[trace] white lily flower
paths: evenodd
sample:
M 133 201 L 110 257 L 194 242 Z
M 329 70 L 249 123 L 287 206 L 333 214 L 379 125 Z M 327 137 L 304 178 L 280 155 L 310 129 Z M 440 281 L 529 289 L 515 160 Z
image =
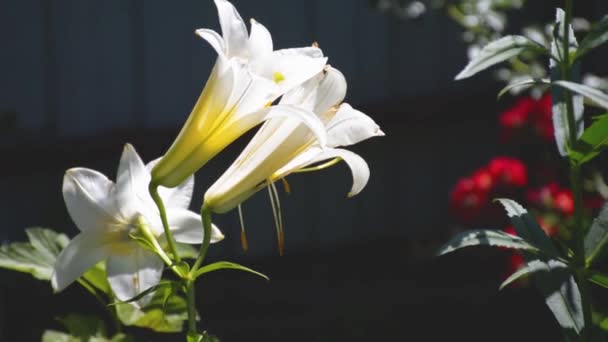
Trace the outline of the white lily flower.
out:
M 365 186 L 369 177 L 369 169 L 366 162 L 355 153 L 335 147 L 351 145 L 371 137 L 384 135 L 377 124 L 369 117 L 345 103 L 341 105 L 346 93 L 346 82 L 343 76 L 338 70 L 329 67 L 314 78 L 283 96 L 280 104 L 295 106 L 314 112 L 322 124 L 327 137 L 326 144 L 318 138 L 324 134 L 316 132 L 296 119 L 285 117 L 275 118 L 265 123 L 236 160 L 227 170 L 208 190 L 205 195 L 205 204 L 214 212 L 223 213 L 233 209 L 256 192 L 270 184 L 294 172 L 302 171 L 307 167 L 325 160 L 338 158 L 345 161 L 352 171 L 353 183 L 349 196 L 357 195 Z
M 232 4 L 225 0 L 215 0 L 218 11 L 223 37 L 210 29 L 199 29 L 195 33 L 207 41 L 217 52 L 218 59 L 204 88 L 187 121 L 173 144 L 152 172 L 153 184 L 171 187 L 176 186 L 196 171 L 223 149 L 247 131 L 271 117 L 290 115 L 300 116 L 302 120 L 310 120 L 308 112 L 291 109 L 277 109 L 270 112 L 267 107 L 277 98 L 311 78 L 322 70 L 327 60 L 317 47 L 289 49 L 273 51 L 273 44 L 271 36 L 267 29 L 255 20 L 251 20 L 251 33 L 248 34 L 246 25 Z
M 162 259 L 156 254 L 144 248 L 129 236 L 142 223 L 162 244 L 164 240 L 164 232 L 159 213 L 148 192 L 148 185 L 151 177 L 150 170 L 154 162 L 145 166 L 131 144 L 126 144 L 120 160 L 116 184 L 97 171 L 85 168 L 73 168 L 66 171 L 63 183 L 63 196 L 69 214 L 81 232 L 70 242 L 57 258 L 52 277 L 52 287 L 59 292 L 76 280 L 85 272 L 100 261 L 107 260 L 106 269 L 109 282 L 117 298 L 124 301 L 159 283 L 164 266 Z M 160 188 L 159 192 L 167 207 L 169 223 L 173 236 L 177 242 L 191 244 L 200 244 L 204 237 L 200 215 L 188 210 L 195 180 L 191 177 L 175 189 Z M 223 239 L 222 233 L 214 226 L 212 230 L 211 242 L 217 242 Z

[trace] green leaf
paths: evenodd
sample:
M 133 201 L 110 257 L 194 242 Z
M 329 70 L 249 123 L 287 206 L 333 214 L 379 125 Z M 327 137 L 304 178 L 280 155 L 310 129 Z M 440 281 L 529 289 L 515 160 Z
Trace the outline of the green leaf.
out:
M 571 148 L 570 143 L 570 130 L 567 112 L 567 92 L 562 88 L 554 84 L 565 76 L 561 74 L 560 62 L 563 61 L 564 43 L 565 14 L 563 10 L 558 8 L 556 15 L 556 23 L 554 27 L 553 38 L 551 45 L 551 52 L 555 59 L 550 59 L 550 76 L 552 84 L 551 88 L 552 102 L 552 119 L 557 147 L 560 155 L 564 157 L 568 155 L 568 148 Z M 574 121 L 577 139 L 582 135 L 584 128 L 583 116 L 584 108 L 584 100 L 582 96 L 572 96 L 572 102 L 574 114 Z M 571 55 L 576 52 L 578 45 L 572 27 L 568 27 L 569 45 L 568 51 Z M 580 78 L 579 64 L 575 62 L 571 68 L 571 79 L 577 82 Z
M 68 244 L 69 239 L 66 235 L 58 233 L 52 230 L 43 228 L 27 228 L 26 231 L 29 241 L 28 243 L 21 242 L 17 242 L 0 246 L 0 267 L 31 274 L 36 278 L 42 280 L 50 280 L 52 274 L 55 261 L 60 252 Z
M 535 284 L 545 299 L 546 304 L 550 309 L 565 333 L 569 335 L 578 334 L 585 326 L 579 289 L 568 269 L 563 262 L 551 259 L 545 256 L 554 256 L 559 259 L 559 254 L 552 241 L 540 227 L 536 221 L 523 207 L 513 200 L 505 199 L 497 199 L 505 208 L 518 235 L 541 250 L 543 254 L 539 257 L 525 251 L 521 251 L 527 263 L 537 260 L 534 264 L 535 272 L 531 272 Z
M 46 330 L 43 334 L 41 341 L 44 342 L 108 342 L 133 342 L 135 341 L 133 337 L 123 334 L 118 334 L 114 336 L 110 339 L 103 337 L 91 337 L 87 339 L 83 340 L 82 338 L 65 333 L 51 330 Z
M 140 293 L 133 297 L 124 301 L 117 301 L 108 305 L 115 305 L 136 302 L 148 295 L 162 289 L 169 288 L 173 289 L 180 285 L 173 281 L 162 281 L 157 284 L 146 289 Z
M 580 291 L 578 286 L 568 268 L 561 262 L 553 260 L 549 260 L 538 265 L 545 269 L 538 269 L 532 276 L 536 286 L 544 297 L 547 305 L 562 328 L 567 335 L 578 334 L 583 330 L 585 326 Z
M 147 328 L 159 332 L 182 332 L 184 320 L 188 320 L 186 300 L 181 296 L 174 294 L 174 287 L 166 286 L 157 289 L 153 298 L 149 304 L 142 309 L 133 304 L 127 303 L 122 303 L 116 304 L 116 309 L 120 320 L 126 325 Z
M 109 283 L 107 279 L 107 275 L 105 269 L 105 262 L 100 262 L 90 269 L 83 274 L 82 278 L 87 284 L 100 291 L 106 294 L 110 295 L 112 292 Z
M 220 342 L 220 341 L 217 337 L 210 335 L 205 332 L 201 333 L 189 333 L 187 336 L 187 342 Z
M 576 58 L 579 58 L 595 48 L 605 43 L 608 39 L 608 16 L 606 16 L 596 24 L 592 28 L 587 34 L 581 43 L 579 48 L 577 52 Z
M 203 274 L 223 269 L 231 269 L 243 271 L 251 273 L 261 277 L 269 281 L 269 278 L 265 275 L 259 272 L 244 266 L 235 263 L 223 261 L 219 261 L 202 267 L 195 272 L 194 277 L 197 278 Z
M 595 271 L 589 270 L 588 275 L 588 280 L 596 284 L 605 288 L 608 288 L 608 275 Z
M 195 259 L 198 257 L 199 251 L 191 245 L 187 244 L 177 243 L 175 244 L 177 252 L 183 260 L 184 259 Z
M 96 316 L 74 314 L 70 314 L 66 316 L 58 319 L 66 328 L 69 331 L 66 333 L 49 330 L 45 331 L 42 338 L 42 342 L 81 342 L 85 341 L 90 342 L 128 342 L 133 341 L 132 337 L 122 334 L 118 334 L 110 338 L 107 337 L 105 324 L 103 320 Z
M 187 342 L 202 342 L 204 336 L 198 333 L 188 333 L 187 338 Z
M 584 244 L 585 246 L 585 251 L 586 265 L 591 266 L 603 254 L 605 254 L 608 243 L 608 204 L 604 204 L 597 218 L 595 218 L 585 238 Z
M 525 88 L 536 85 L 546 85 L 550 84 L 550 80 L 548 79 L 534 78 L 526 78 L 528 79 L 523 79 L 509 84 L 506 86 L 498 93 L 497 98 L 499 99 L 512 89 L 519 88 Z
M 558 257 L 559 253 L 551 240 L 542 229 L 537 222 L 521 205 L 514 201 L 509 199 L 497 199 L 497 201 L 503 205 L 517 233 L 517 235 L 540 250 L 546 255 L 554 257 Z
M 505 61 L 522 53 L 523 51 L 532 49 L 541 50 L 545 49 L 543 46 L 523 36 L 512 35 L 503 37 L 491 42 L 481 49 L 481 50 L 455 78 L 457 80 L 461 80 L 472 76 L 479 72 L 484 70 L 492 66 Z
M 105 337 L 107 330 L 104 321 L 98 317 L 89 315 L 70 314 L 66 316 L 58 319 L 64 326 L 71 335 L 81 338 L 83 340 L 87 340 L 91 337 Z
M 547 263 L 539 259 L 534 259 L 527 262 L 519 269 L 502 282 L 499 288 L 501 290 L 507 286 L 520 279 L 523 277 L 528 276 L 537 272 L 546 271 L 547 267 Z M 563 267 L 567 267 L 567 265 L 561 262 L 549 260 L 555 263 L 552 265 L 554 268 Z
M 608 110 L 608 95 L 605 93 L 595 88 L 587 86 L 582 84 L 566 81 L 555 81 L 554 84 L 572 91 L 581 95 L 589 99 L 594 102 L 598 105 Z
M 438 255 L 443 255 L 462 248 L 481 245 L 501 247 L 520 250 L 526 250 L 537 253 L 538 249 L 519 237 L 497 230 L 473 230 L 463 232 L 455 236 L 438 251 Z
M 602 116 L 588 127 L 572 149 L 569 150 L 570 157 L 573 161 L 579 164 L 585 163 L 591 160 L 604 150 L 608 148 L 608 116 Z

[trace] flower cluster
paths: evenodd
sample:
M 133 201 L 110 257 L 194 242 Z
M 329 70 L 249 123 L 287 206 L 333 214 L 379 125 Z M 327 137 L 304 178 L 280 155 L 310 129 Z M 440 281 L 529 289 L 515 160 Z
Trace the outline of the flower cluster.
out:
M 461 178 L 452 189 L 449 199 L 450 214 L 462 223 L 469 224 L 485 222 L 488 206 L 492 198 L 512 194 L 518 190 L 526 186 L 528 182 L 528 172 L 524 163 L 517 159 L 508 157 L 496 157 L 490 161 L 488 165 L 479 169 L 474 172 L 470 176 Z
M 384 133 L 370 117 L 343 102 L 346 95 L 347 83 L 341 72 L 327 64 L 327 58 L 315 43 L 308 47 L 275 50 L 270 33 L 263 25 L 252 19 L 250 32 L 232 4 L 225 0 L 215 0 L 223 35 L 208 29 L 199 29 L 195 33 L 208 42 L 218 55 L 217 61 L 201 94 L 181 131 L 165 155 L 145 165 L 132 146 L 127 143 L 121 158 L 115 183 L 97 171 L 84 168 L 74 168 L 66 172 L 63 184 L 63 195 L 69 213 L 80 232 L 59 255 L 52 276 L 52 285 L 56 291 L 61 291 L 98 263 L 105 261 L 107 276 L 115 297 L 122 301 L 137 297 L 137 303 L 144 307 L 150 298 L 145 291 L 159 284 L 165 267 L 171 269 L 182 281 L 182 290 L 188 293 L 189 305 L 194 305 L 193 281 L 206 271 L 201 266 L 209 244 L 223 240 L 223 234 L 211 222 L 211 213 L 224 213 L 238 207 L 259 190 L 268 187 L 271 193 L 271 201 L 278 200 L 274 184 L 292 173 L 319 170 L 341 161 L 345 161 L 352 171 L 353 183 L 349 196 L 357 195 L 366 185 L 370 172 L 365 160 L 356 154 L 342 148 Z M 243 134 L 262 123 L 261 128 L 234 162 L 206 192 L 201 216 L 188 209 L 193 193 L 194 173 Z M 191 266 L 182 262 L 175 243 L 202 244 L 196 263 Z M 190 333 L 195 333 L 194 309 L 189 307 Z
M 529 96 L 521 98 L 510 108 L 506 110 L 499 115 L 499 122 L 501 129 L 500 138 L 502 142 L 522 141 L 526 141 L 530 138 L 539 138 L 544 142 L 552 143 L 554 139 L 554 130 L 552 121 L 551 98 L 550 94 L 545 94 L 539 100 Z

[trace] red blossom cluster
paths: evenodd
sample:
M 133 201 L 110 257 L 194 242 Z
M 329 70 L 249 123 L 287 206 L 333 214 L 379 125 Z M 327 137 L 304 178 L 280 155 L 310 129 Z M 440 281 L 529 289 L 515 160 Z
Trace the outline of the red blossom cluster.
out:
M 513 193 L 514 190 L 526 186 L 528 182 L 528 178 L 527 169 L 524 163 L 517 159 L 508 157 L 496 157 L 490 161 L 488 165 L 475 171 L 468 177 L 461 178 L 455 186 L 450 194 L 449 205 L 451 215 L 464 224 L 472 224 L 480 221 L 483 214 L 491 199 L 506 194 Z
M 563 224 L 568 222 L 575 211 L 573 194 L 571 190 L 560 185 L 560 169 L 554 165 L 555 159 L 541 157 L 548 144 L 554 145 L 554 132 L 552 119 L 551 96 L 545 93 L 539 100 L 529 97 L 521 98 L 510 108 L 499 115 L 499 122 L 501 130 L 500 141 L 504 143 L 517 143 L 526 148 L 520 150 L 527 164 L 518 159 L 507 157 L 497 157 L 491 160 L 489 164 L 460 179 L 453 188 L 449 197 L 449 208 L 451 216 L 459 223 L 469 227 L 476 225 L 495 224 L 504 218 L 504 213 L 499 206 L 491 205 L 491 199 L 502 197 L 513 198 L 532 211 L 540 226 L 550 238 L 558 236 L 567 240 L 569 235 Z M 522 254 L 510 250 L 505 277 L 517 270 L 523 263 Z M 604 199 L 597 195 L 586 195 L 583 200 L 584 209 L 588 211 L 597 210 L 603 205 Z M 516 236 L 513 227 L 509 226 L 504 231 Z M 529 185 L 529 170 L 533 188 L 523 189 Z
M 552 103 L 550 94 L 546 94 L 537 100 L 531 97 L 525 97 L 517 101 L 514 106 L 501 113 L 499 117 L 499 122 L 501 129 L 500 139 L 503 143 L 521 139 L 526 138 L 529 133 L 536 137 L 540 137 L 543 141 L 552 142 L 554 138 L 554 130 L 552 120 Z

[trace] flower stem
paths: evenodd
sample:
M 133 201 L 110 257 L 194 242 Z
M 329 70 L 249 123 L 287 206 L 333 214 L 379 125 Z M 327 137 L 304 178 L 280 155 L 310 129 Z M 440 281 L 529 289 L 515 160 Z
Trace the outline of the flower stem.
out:
M 212 217 L 212 213 L 210 209 L 203 203 L 201 210 L 201 218 L 204 232 L 202 245 L 201 245 L 198 257 L 193 266 L 190 273 L 194 274 L 202 264 L 206 256 L 207 252 L 210 242 L 211 237 Z
M 586 278 L 584 275 L 585 263 L 585 258 L 584 239 L 586 231 L 583 226 L 583 210 L 581 165 L 574 162 L 570 158 L 570 181 L 573 194 L 574 204 L 575 209 L 574 214 L 574 220 L 575 224 L 574 233 L 574 261 L 578 269 L 575 275 L 580 290 L 584 321 L 584 327 L 581 338 L 585 341 L 591 341 L 592 332 L 592 310 L 589 295 L 589 290 Z M 570 45 L 570 26 L 572 15 L 572 0 L 565 0 L 565 13 L 563 33 L 563 56 L 561 66 L 562 78 L 567 81 L 571 80 Z M 565 90 L 566 107 L 569 133 L 569 144 L 572 148 L 578 141 L 577 130 L 577 125 L 574 113 L 572 92 Z
M 149 188 L 149 192 L 151 196 L 158 208 L 163 226 L 164 231 L 168 244 L 170 250 L 176 263 L 179 263 L 181 260 L 176 248 L 174 239 L 170 230 L 169 226 L 165 207 L 161 197 L 158 192 L 158 187 L 159 186 L 150 181 Z
M 195 293 L 195 280 L 188 280 L 185 285 L 186 287 L 187 302 L 188 322 L 188 335 L 197 334 L 196 320 Z
M 201 246 L 198 257 L 191 269 L 186 279 L 184 279 L 186 289 L 187 301 L 188 323 L 188 334 L 193 335 L 197 334 L 196 320 L 195 285 L 195 274 L 202 264 L 206 256 L 211 238 L 211 232 L 212 224 L 211 211 L 203 204 L 201 211 L 201 218 L 204 232 L 202 245 Z

